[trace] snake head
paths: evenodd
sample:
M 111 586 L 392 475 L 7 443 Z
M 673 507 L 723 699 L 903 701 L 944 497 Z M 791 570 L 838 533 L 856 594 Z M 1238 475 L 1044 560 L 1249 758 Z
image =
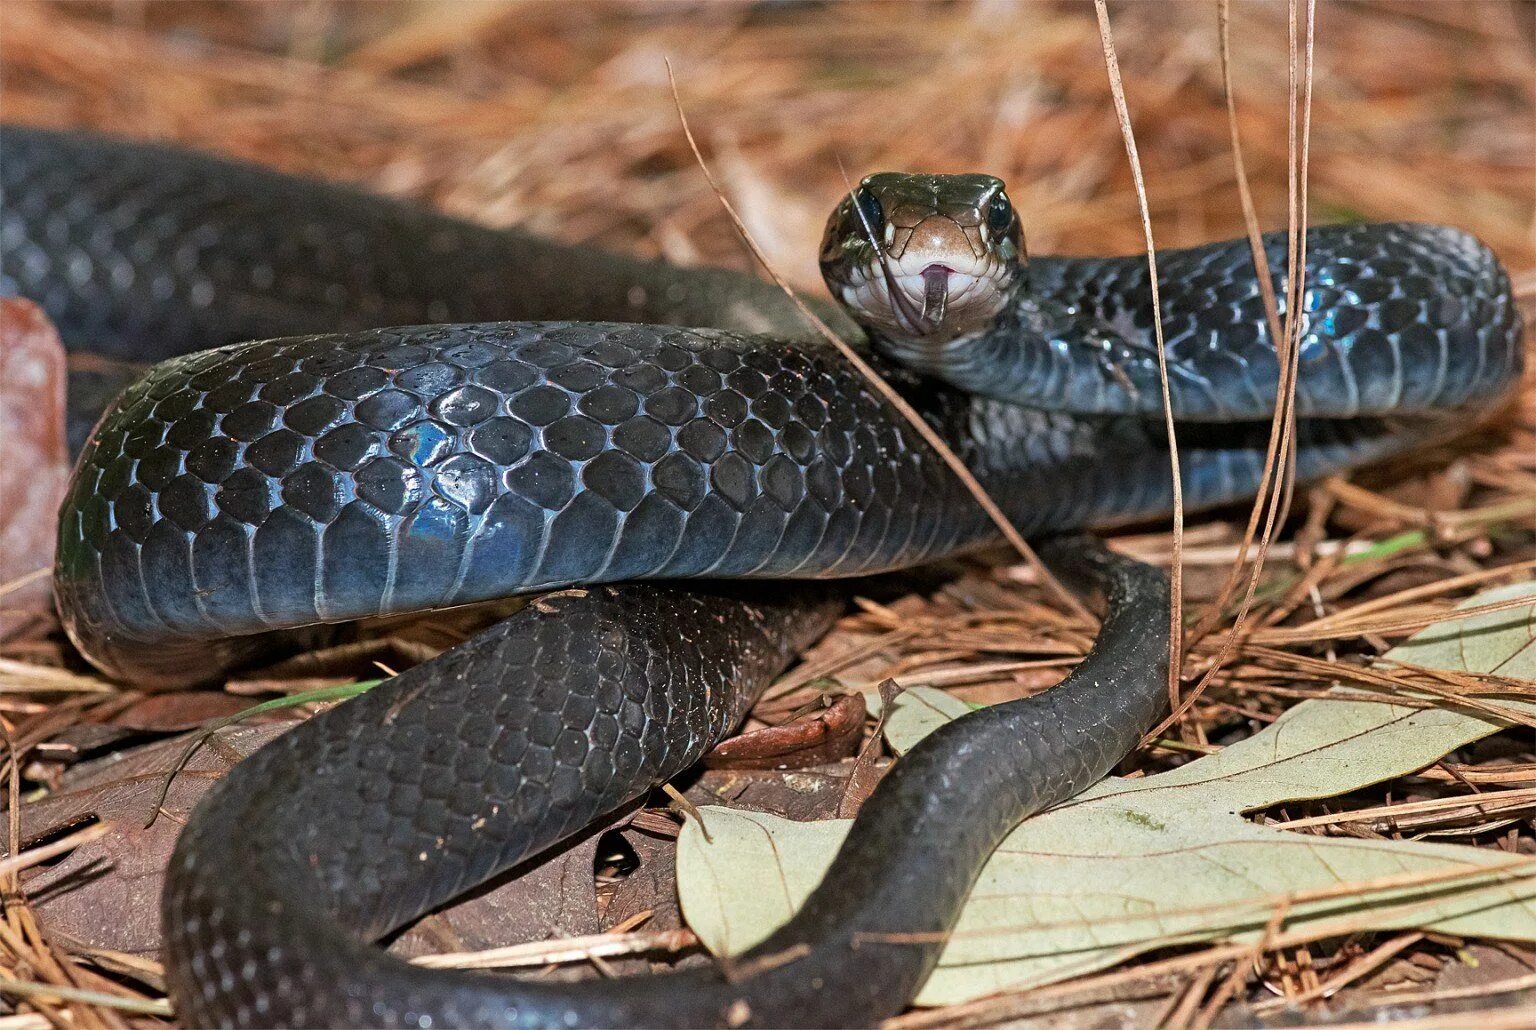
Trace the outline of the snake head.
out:
M 988 327 L 1008 303 L 1023 275 L 1025 259 L 1020 222 L 1001 179 L 983 174 L 936 175 L 884 172 L 867 176 L 843 198 L 830 217 L 820 253 L 822 273 L 831 293 L 861 325 L 886 341 L 918 346 L 937 346 Z

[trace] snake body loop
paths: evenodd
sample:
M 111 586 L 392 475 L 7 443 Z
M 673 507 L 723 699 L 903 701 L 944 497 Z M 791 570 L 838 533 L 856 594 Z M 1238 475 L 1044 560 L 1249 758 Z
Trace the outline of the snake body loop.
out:
M 995 531 L 961 483 L 873 388 L 828 347 L 700 330 L 600 323 L 513 323 L 395 329 L 234 345 L 162 364 L 120 398 L 81 457 L 62 518 L 56 585 L 67 627 L 82 651 L 103 668 L 145 686 L 176 686 L 207 679 L 260 644 L 259 635 L 319 623 L 455 605 L 577 583 L 708 577 L 847 577 L 907 566 L 995 543 Z M 914 394 L 1017 524 L 1033 534 L 1161 511 L 1168 503 L 1167 455 L 1155 426 L 1129 420 L 1105 426 L 924 389 Z M 1264 426 L 1184 449 L 1190 504 L 1242 497 L 1260 477 Z M 1389 422 L 1309 425 L 1301 460 L 1307 474 L 1402 443 Z
M 163 902 L 168 976 L 179 1011 L 193 1023 L 510 1026 L 867 1023 L 903 1008 L 937 957 L 937 944 L 882 944 L 893 932 L 943 936 L 989 850 L 1016 820 L 1088 786 L 1129 749 L 1161 703 L 1168 597 L 1160 575 L 1076 543 L 1057 557 L 1094 580 L 1110 603 L 1101 643 L 1063 690 L 961 719 L 904 757 L 865 807 L 836 866 L 796 919 L 746 958 L 743 979 L 708 971 L 571 986 L 410 968 L 366 944 L 692 764 L 831 616 L 837 596 L 818 584 L 601 586 L 639 578 L 826 579 L 904 567 L 994 543 L 992 528 L 953 474 L 832 349 L 809 341 L 777 291 L 724 271 L 688 271 L 467 225 L 405 205 L 166 148 L 7 127 L 0 135 L 0 287 L 40 299 L 70 338 L 134 358 L 169 358 L 112 405 L 82 455 L 61 520 L 57 590 L 68 631 L 96 665 L 143 686 L 175 686 L 216 676 L 282 630 L 572 585 L 476 639 L 298 728 L 229 775 L 198 810 L 177 848 Z M 884 346 L 931 376 L 886 370 L 1022 530 L 1036 534 L 1158 515 L 1172 497 L 1162 424 L 1146 416 L 1146 280 L 1129 259 L 1036 259 L 996 329 Z M 1302 382 L 1307 413 L 1297 429 L 1297 472 L 1310 478 L 1405 448 L 1508 386 L 1521 366 L 1520 336 L 1502 269 L 1475 240 L 1434 227 L 1366 226 L 1312 232 Z M 1274 362 L 1250 269 L 1224 244 L 1166 256 L 1163 293 L 1174 327 L 1185 500 L 1193 508 L 1244 498 L 1262 477 Z M 849 200 L 912 231 L 878 282 L 921 291 L 901 317 L 920 334 L 948 317 L 977 318 L 965 267 L 898 264 L 934 241 L 1010 236 L 993 180 L 970 176 L 989 206 L 944 226 Z M 933 381 L 933 374 L 1018 401 L 978 398 Z

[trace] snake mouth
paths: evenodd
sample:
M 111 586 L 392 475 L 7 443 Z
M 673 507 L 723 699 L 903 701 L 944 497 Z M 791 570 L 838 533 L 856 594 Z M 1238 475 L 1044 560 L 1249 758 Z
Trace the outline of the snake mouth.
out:
M 925 337 L 939 333 L 943 328 L 949 305 L 951 277 L 956 273 L 950 266 L 939 262 L 933 262 L 926 265 L 918 275 L 900 274 L 883 266 L 892 315 L 905 331 L 916 337 Z
M 966 271 L 944 261 L 930 261 L 918 273 L 882 265 L 888 318 L 901 333 L 913 339 L 944 339 L 954 335 L 961 323 L 968 325 L 978 317 L 984 320 L 994 316 L 998 307 L 992 295 L 997 292 L 996 277 L 984 271 Z

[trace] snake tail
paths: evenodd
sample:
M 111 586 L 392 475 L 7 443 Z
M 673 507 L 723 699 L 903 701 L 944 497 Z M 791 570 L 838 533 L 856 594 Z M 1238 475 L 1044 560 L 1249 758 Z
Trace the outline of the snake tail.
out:
M 371 942 L 687 768 L 737 723 L 758 692 L 829 620 L 840 594 L 817 584 L 763 584 L 725 590 L 631 585 L 556 593 L 442 657 L 304 723 L 234 769 L 200 804 L 174 852 L 163 911 L 170 982 L 180 1016 L 193 1025 L 471 1027 L 864 1025 L 902 1010 L 923 983 L 985 859 L 1016 822 L 1095 783 L 1123 757 L 1165 703 L 1169 588 L 1163 574 L 1078 538 L 1046 548 L 1049 559 L 1087 569 L 1109 604 L 1100 644 L 1060 686 L 1036 697 L 983 710 L 935 732 L 894 765 L 865 806 L 822 884 L 789 923 L 728 968 L 565 984 L 415 967 L 372 946 Z M 416 862 L 381 862 L 383 853 L 421 856 Z

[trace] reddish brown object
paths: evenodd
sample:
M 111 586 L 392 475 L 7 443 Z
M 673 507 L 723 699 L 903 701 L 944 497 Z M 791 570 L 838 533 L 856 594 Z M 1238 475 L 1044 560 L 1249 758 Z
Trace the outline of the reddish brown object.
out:
M 74 850 L 54 865 L 32 871 L 26 879 L 28 893 L 51 932 L 59 933 L 92 946 L 139 955 L 155 955 L 160 947 L 158 904 L 165 870 L 174 842 L 198 800 L 230 767 L 291 728 L 292 721 L 281 724 L 223 729 L 184 760 L 192 735 L 173 738 L 82 764 L 69 772 L 59 790 L 21 809 L 21 839 L 24 846 L 94 821 L 109 824 L 111 832 Z M 168 790 L 165 777 L 174 773 Z
M 724 742 L 704 757 L 709 768 L 772 769 L 800 768 L 833 762 L 853 753 L 861 736 L 865 717 L 865 703 L 861 694 L 845 694 L 837 697 L 827 708 L 804 715 L 785 724 L 747 732 Z
M 132 702 L 107 720 L 113 726 L 140 732 L 177 732 L 195 729 L 208 722 L 233 716 L 252 706 L 252 700 L 220 691 L 181 691 L 167 694 L 150 694 Z
M 59 790 L 23 808 L 21 826 L 23 843 L 46 839 L 94 821 L 109 824 L 110 832 L 75 849 L 54 865 L 30 871 L 25 880 L 36 910 L 52 931 L 89 946 L 146 956 L 158 955 L 161 945 L 158 902 L 172 846 L 198 800 L 235 764 L 296 725 L 291 712 L 280 723 L 223 728 L 185 758 L 195 732 L 81 764 L 68 772 Z M 397 953 L 412 955 L 441 950 L 464 950 L 600 931 L 592 871 L 598 836 L 604 827 L 598 825 L 523 876 L 501 878 L 421 922 L 394 945 Z
M 38 305 L 21 298 L 0 298 L 0 439 L 7 441 L 0 464 L 0 588 L 0 642 L 32 633 L 48 623 L 51 610 L 51 588 L 47 575 L 37 575 L 23 585 L 7 586 L 51 566 L 55 545 L 57 513 L 63 498 L 69 467 L 65 435 L 66 359 L 59 335 Z

